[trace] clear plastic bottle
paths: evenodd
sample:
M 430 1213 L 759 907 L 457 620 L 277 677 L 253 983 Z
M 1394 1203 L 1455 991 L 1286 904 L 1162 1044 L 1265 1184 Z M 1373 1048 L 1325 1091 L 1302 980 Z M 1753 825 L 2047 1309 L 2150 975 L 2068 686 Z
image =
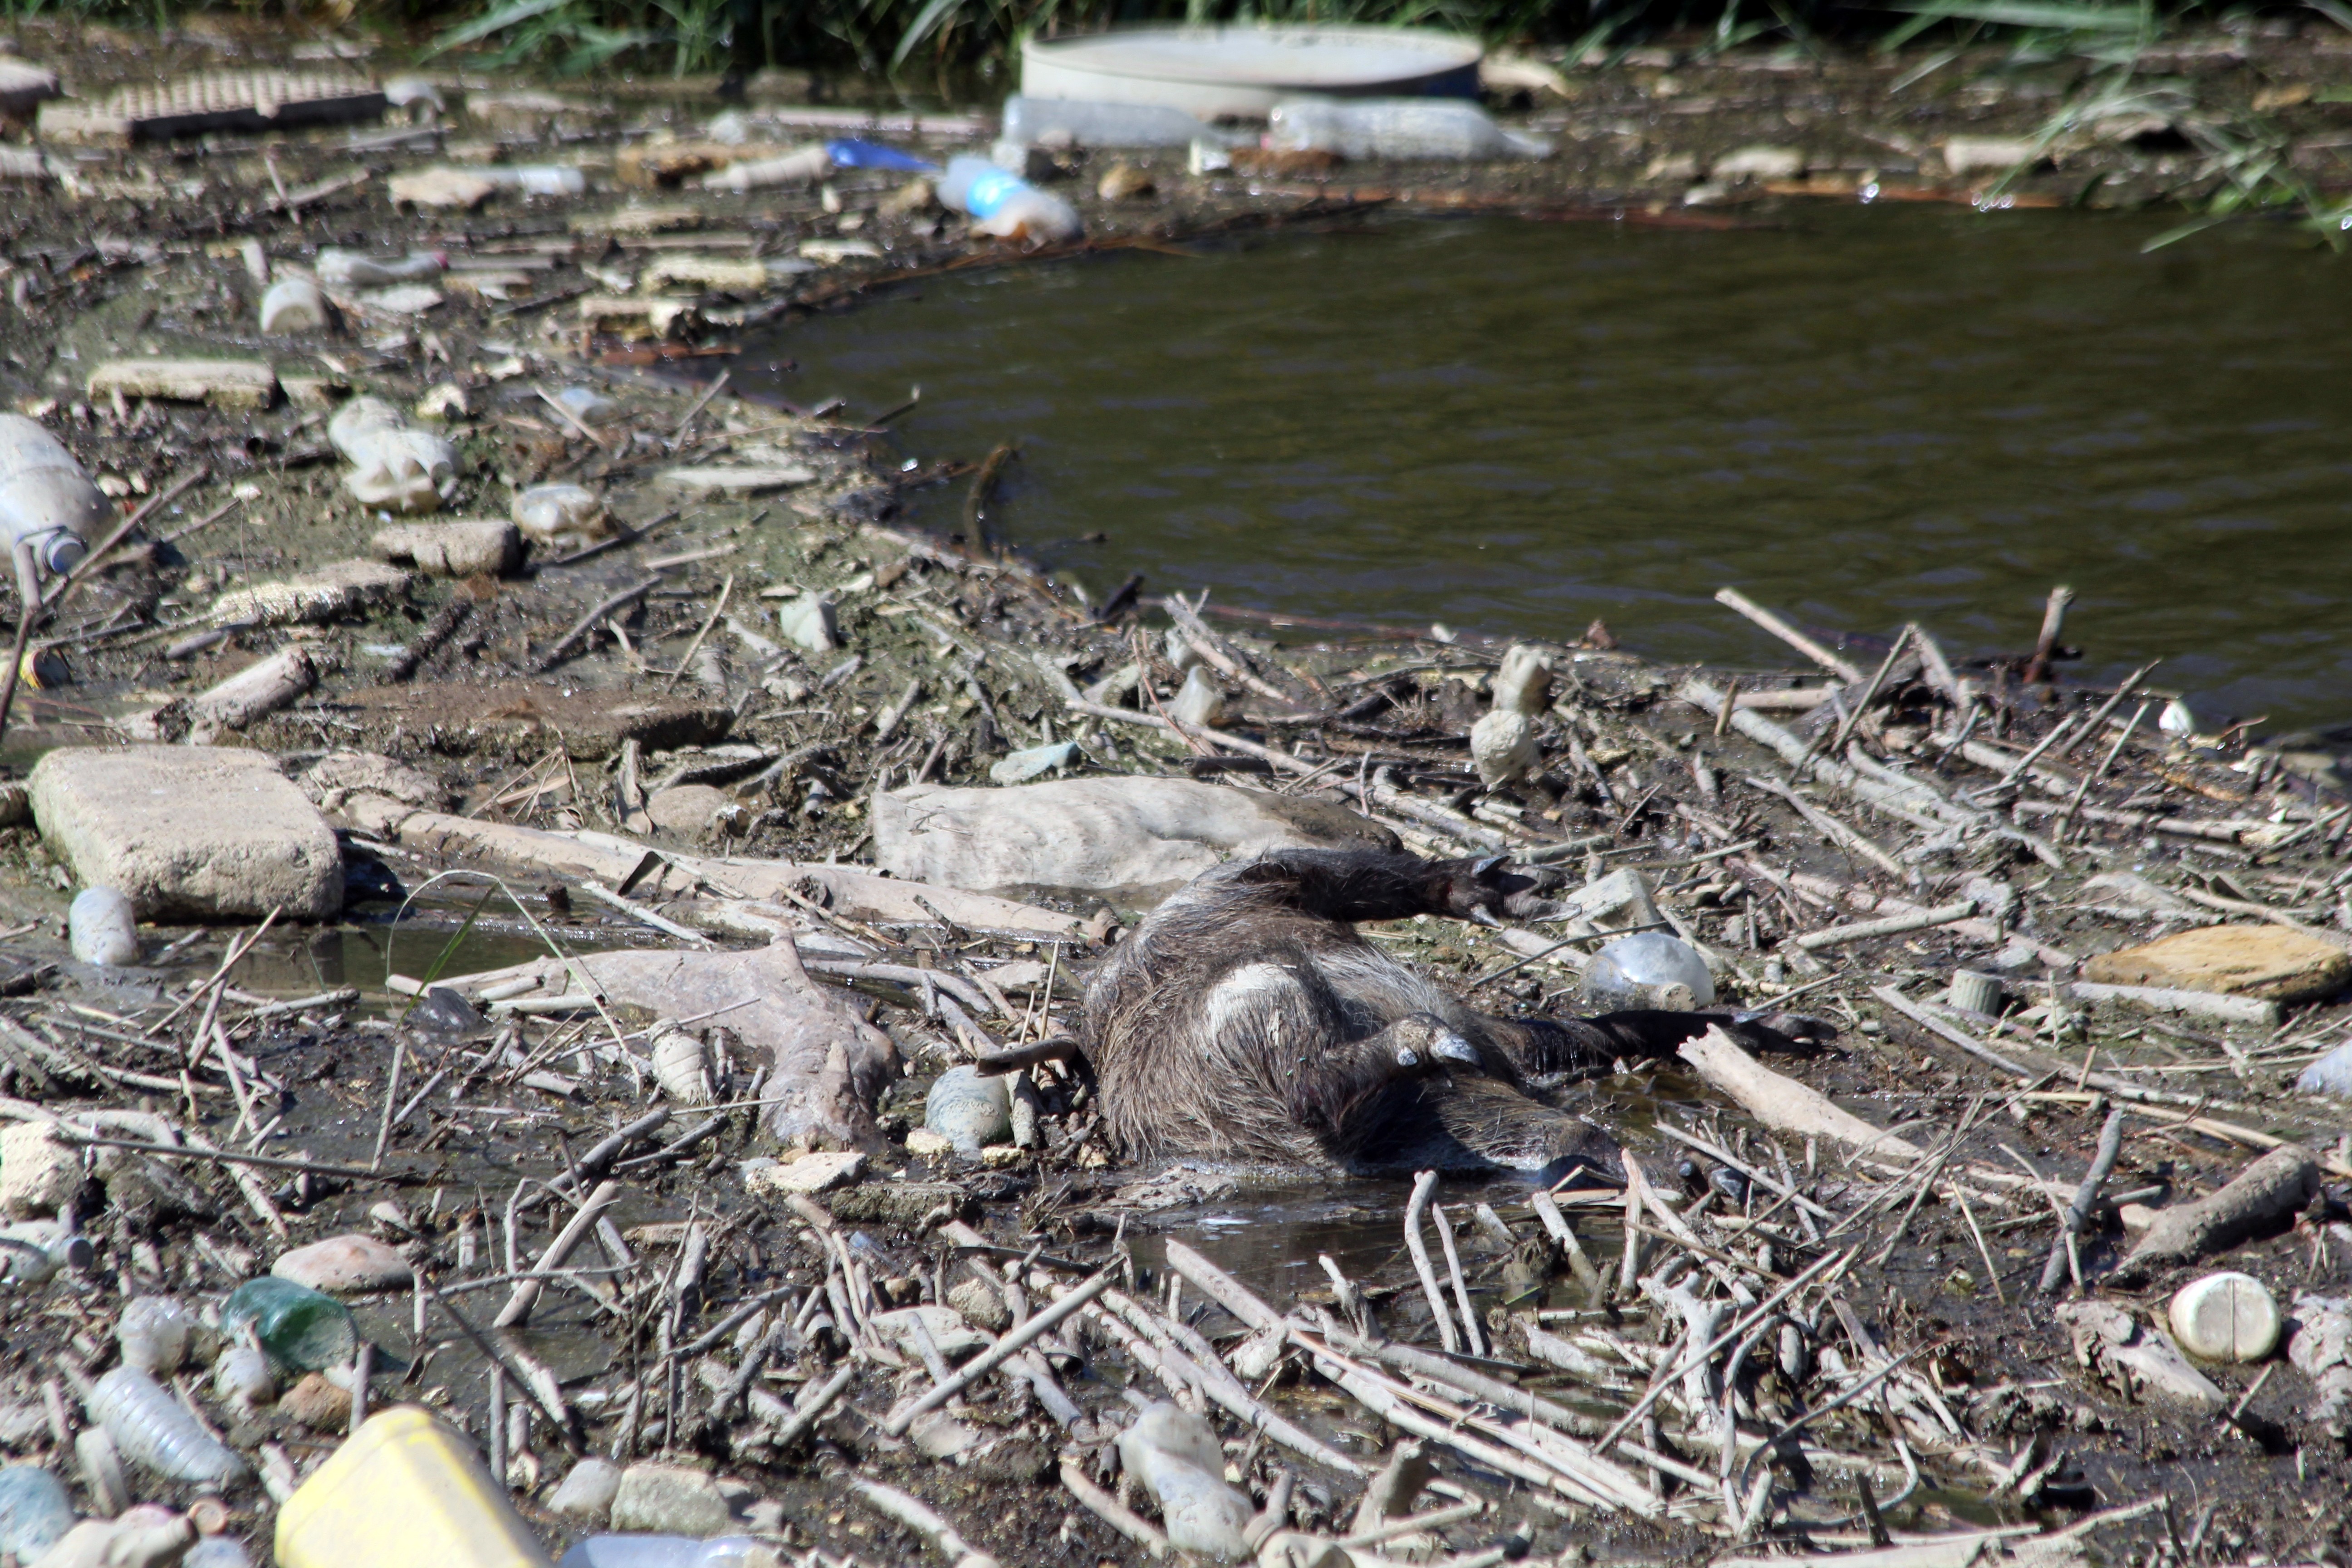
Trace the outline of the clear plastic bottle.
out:
M 17 414 L 0 414 L 0 545 L 11 548 L 19 540 L 33 541 L 38 563 L 51 572 L 67 572 L 82 558 L 89 542 L 110 525 L 116 511 L 69 450 L 37 421 Z
M 1061 140 L 1083 147 L 1118 148 L 1185 148 L 1196 141 L 1228 143 L 1239 140 L 1217 132 L 1190 113 L 1171 106 L 1034 98 L 1017 94 L 1006 99 L 1003 110 L 1001 137 L 1006 141 L 1034 145 Z
M 247 1468 L 242 1458 L 211 1435 L 178 1400 L 149 1374 L 133 1367 L 118 1366 L 99 1378 L 85 1402 L 93 1419 L 103 1428 L 124 1458 L 170 1479 L 222 1486 L 245 1475 Z
M 77 895 L 69 907 L 68 922 L 71 952 L 79 961 L 104 967 L 118 967 L 137 963 L 139 953 L 136 931 L 136 911 L 130 900 L 115 888 L 92 885 Z
M 527 195 L 576 195 L 586 192 L 585 174 L 576 166 L 551 164 L 530 165 L 489 165 L 472 171 L 496 185 Z
M 81 1270 L 89 1268 L 95 1252 L 89 1239 L 58 1219 L 26 1221 L 0 1227 L 0 1279 L 11 1284 L 32 1285 L 47 1281 L 61 1269 Z
M 368 286 L 428 280 L 438 277 L 447 267 L 446 254 L 436 251 L 415 251 L 399 258 L 376 258 L 362 253 L 330 247 L 320 251 L 314 269 L 320 281 L 332 286 Z
M 591 1537 L 575 1543 L 559 1562 L 558 1568 L 777 1568 L 782 1560 L 774 1548 L 754 1538 L 739 1536 L 705 1539 L 669 1535 L 614 1534 Z
M 157 1376 L 173 1373 L 199 1349 L 198 1341 L 208 1333 L 196 1313 L 183 1301 L 169 1296 L 140 1296 L 124 1302 L 115 1330 L 122 1363 Z
M 1349 159 L 1421 159 L 1487 160 L 1544 158 L 1552 155 L 1553 143 L 1502 129 L 1474 101 L 1433 97 L 1343 100 L 1301 99 L 1278 102 L 1269 113 L 1269 144 L 1278 149 L 1329 152 Z
M 702 184 L 707 189 L 738 191 L 789 185 L 811 185 L 829 176 L 835 163 L 825 144 L 813 143 L 771 158 L 735 162 L 703 177 Z
M 360 1340 L 349 1310 L 332 1297 L 272 1275 L 249 1280 L 232 1292 L 221 1308 L 221 1332 L 234 1341 L 248 1324 L 264 1350 L 280 1366 L 305 1371 L 320 1371 L 351 1363 Z
M 1585 967 L 1582 986 L 1585 1005 L 1601 1011 L 1649 1009 L 1685 1012 L 1712 1005 L 1716 999 L 1714 982 L 1704 960 L 1686 942 L 1666 932 L 1650 931 L 1622 937 L 1605 945 Z
M 1083 229 L 1076 210 L 1066 201 L 1040 190 L 983 157 L 967 154 L 951 159 L 936 192 L 941 204 L 971 216 L 973 232 L 1039 244 L 1059 243 L 1077 237 Z
M 331 444 L 352 466 L 343 478 L 346 489 L 362 503 L 404 512 L 424 512 L 438 510 L 446 493 L 455 489 L 457 459 L 455 449 L 440 435 L 416 427 L 403 413 L 380 398 L 363 395 L 353 398 L 330 420 L 327 432 Z
M 72 1528 L 77 1521 L 66 1487 L 47 1468 L 30 1465 L 12 1465 L 0 1469 L 0 1554 L 12 1554 L 17 1562 L 29 1564 Z

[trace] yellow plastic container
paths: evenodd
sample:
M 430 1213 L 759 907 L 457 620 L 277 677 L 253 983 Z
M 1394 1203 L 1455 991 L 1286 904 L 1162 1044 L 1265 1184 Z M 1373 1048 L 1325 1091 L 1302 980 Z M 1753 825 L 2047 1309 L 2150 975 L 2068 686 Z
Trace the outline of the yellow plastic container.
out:
M 488 1472 L 471 1443 L 421 1407 L 403 1405 L 374 1415 L 303 1484 L 280 1510 L 274 1545 L 278 1568 L 551 1568 L 551 1559 Z

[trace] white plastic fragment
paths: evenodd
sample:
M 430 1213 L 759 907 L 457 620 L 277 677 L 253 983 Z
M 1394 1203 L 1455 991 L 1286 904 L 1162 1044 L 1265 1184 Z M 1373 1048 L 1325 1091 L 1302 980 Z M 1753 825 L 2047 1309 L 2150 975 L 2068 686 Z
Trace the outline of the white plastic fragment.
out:
M 1180 1551 L 1198 1553 L 1223 1561 L 1236 1561 L 1250 1555 L 1245 1531 L 1254 1511 L 1249 1498 L 1223 1479 L 1223 1454 L 1213 1431 L 1202 1418 L 1162 1401 L 1148 1406 L 1117 1441 L 1123 1467 L 1158 1503 L 1170 1543 Z
M 346 489 L 363 504 L 405 512 L 435 511 L 455 489 L 457 469 L 456 450 L 439 435 L 415 426 L 394 405 L 372 395 L 353 398 L 328 424 L 329 440 L 352 466 L 343 478 Z

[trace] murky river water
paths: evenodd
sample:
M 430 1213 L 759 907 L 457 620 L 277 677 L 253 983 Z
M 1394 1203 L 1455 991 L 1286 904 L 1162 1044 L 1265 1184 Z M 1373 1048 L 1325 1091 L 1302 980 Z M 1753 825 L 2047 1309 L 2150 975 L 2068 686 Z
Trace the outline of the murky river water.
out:
M 1601 616 L 1631 647 L 1664 657 L 1778 663 L 1783 650 L 1708 599 L 1729 583 L 1815 626 L 1885 635 L 1915 617 L 1967 656 L 2030 647 L 2048 587 L 2066 582 L 2082 595 L 2068 633 L 2107 676 L 2154 657 L 2209 717 L 2270 715 L 2272 730 L 2352 721 L 2352 526 L 2351 267 L 2275 233 L 2210 236 L 2142 256 L 2151 219 L 1817 205 L 1781 213 L 1769 227 L 1727 234 L 1498 221 L 1393 223 L 1213 248 L 1195 260 L 1144 253 L 934 281 L 861 310 L 791 326 L 737 362 L 736 380 L 805 402 L 839 393 L 869 416 L 923 386 L 922 405 L 898 424 L 909 455 L 978 457 L 1002 440 L 1022 449 L 995 516 L 1000 531 L 1104 589 L 1141 570 L 1151 590 L 1207 588 L 1224 603 L 1569 637 Z M 927 521 L 959 522 L 961 486 L 918 503 Z

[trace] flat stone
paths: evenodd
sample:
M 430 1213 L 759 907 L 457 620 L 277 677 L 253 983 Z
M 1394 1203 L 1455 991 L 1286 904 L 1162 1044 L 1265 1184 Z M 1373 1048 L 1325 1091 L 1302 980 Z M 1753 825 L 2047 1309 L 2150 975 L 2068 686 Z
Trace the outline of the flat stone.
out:
M 2303 1001 L 2330 994 L 2352 981 L 2352 954 L 2330 942 L 2273 925 L 2231 925 L 2182 931 L 2152 942 L 2090 958 L 2084 966 L 2084 978 L 2097 983 L 2177 988 L 2284 1002 Z
M 455 753 L 544 743 L 543 736 L 559 733 L 573 760 L 601 760 L 618 752 L 625 740 L 635 739 L 648 752 L 709 744 L 724 739 L 734 719 L 732 708 L 721 701 L 635 700 L 604 690 L 567 689 L 558 685 L 507 681 L 482 687 L 425 683 L 362 689 L 343 699 L 363 710 L 393 710 L 408 734 L 432 733 L 436 748 Z
M 593 1528 L 603 1526 L 608 1518 L 621 1485 L 622 1469 L 611 1460 L 591 1457 L 576 1463 L 549 1500 L 548 1508 L 559 1516 Z
M 116 395 L 209 403 L 223 408 L 257 410 L 268 408 L 278 385 L 274 369 L 266 362 L 139 358 L 107 362 L 95 368 L 88 379 L 87 393 L 94 401 Z
M 371 549 L 389 562 L 406 562 L 428 575 L 464 577 L 484 573 L 500 576 L 513 570 L 520 561 L 520 536 L 514 523 L 503 519 L 398 523 L 378 531 L 371 542 Z
M 659 482 L 709 494 L 753 494 L 810 483 L 817 477 L 814 469 L 800 464 L 748 466 L 705 466 L 666 469 L 656 477 Z
M 2263 1282 L 2238 1271 L 2222 1271 L 2200 1277 L 2175 1294 L 2167 1312 L 2175 1339 L 2189 1354 L 2209 1361 L 2245 1363 L 2264 1360 L 2278 1344 L 2283 1321 L 2275 1300 Z
M 439 778 L 386 756 L 371 752 L 347 752 L 331 753 L 310 767 L 297 782 L 302 792 L 324 811 L 336 811 L 353 795 L 364 794 L 381 796 L 422 809 L 441 810 L 449 803 L 449 790 Z
M 722 814 L 741 809 L 732 797 L 715 786 L 691 784 L 677 785 L 657 792 L 647 798 L 644 815 L 655 828 L 687 837 L 697 837 L 710 828 Z
M 43 756 L 31 775 L 34 813 L 45 839 L 72 867 L 80 884 L 111 886 L 130 897 L 142 918 L 246 919 L 280 910 L 282 919 L 312 920 L 330 917 L 342 907 L 343 876 L 338 844 L 318 808 L 260 752 L 206 747 L 136 746 L 116 749 L 58 748 Z
M 866 1183 L 831 1195 L 830 1206 L 836 1218 L 849 1223 L 883 1225 L 910 1230 L 936 1210 L 945 1205 L 951 1216 L 962 1216 L 971 1206 L 971 1196 L 956 1184 L 949 1183 L 892 1181 Z
M 58 1212 L 79 1185 L 84 1176 L 79 1150 L 60 1138 L 49 1122 L 22 1122 L 0 1130 L 0 1214 L 12 1220 L 46 1217 Z
M 746 1186 L 754 1195 L 765 1196 L 808 1195 L 855 1184 L 863 1174 L 866 1157 L 861 1151 L 811 1152 L 786 1163 L 762 1159 L 747 1161 L 742 1168 Z
M 398 1251 L 377 1238 L 359 1234 L 345 1234 L 281 1253 L 271 1268 L 272 1275 L 328 1294 L 347 1294 L 388 1289 L 409 1285 L 414 1278 L 411 1265 Z
M 352 1397 L 347 1389 L 338 1386 L 320 1373 L 313 1372 L 303 1376 L 277 1401 L 277 1412 L 319 1432 L 341 1432 L 349 1426 Z
M 623 1471 L 611 1506 L 610 1527 L 614 1533 L 671 1534 L 704 1539 L 727 1531 L 733 1521 L 726 1499 L 709 1473 L 688 1466 L 640 1461 Z
M 224 593 L 213 606 L 213 617 L 220 622 L 265 626 L 320 623 L 382 606 L 406 591 L 411 574 L 380 562 L 352 560 L 332 563 L 289 577 L 243 585 Z

